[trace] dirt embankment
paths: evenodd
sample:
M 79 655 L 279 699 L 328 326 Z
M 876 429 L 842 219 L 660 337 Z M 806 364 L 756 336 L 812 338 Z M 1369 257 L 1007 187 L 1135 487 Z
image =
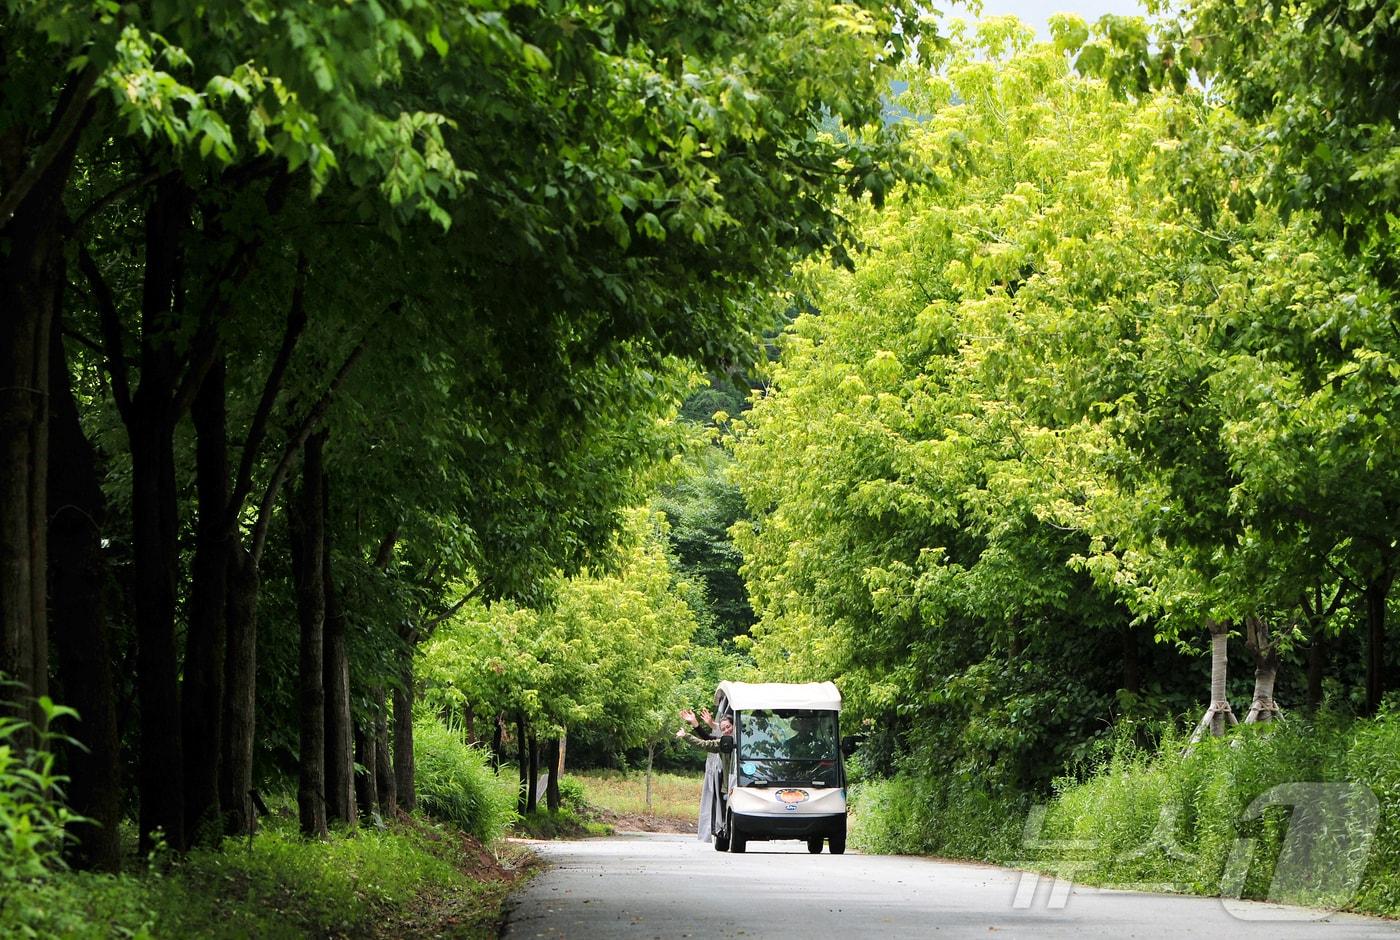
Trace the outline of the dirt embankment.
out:
M 663 816 L 629 813 L 618 813 L 600 809 L 595 811 L 598 820 L 612 826 L 614 830 L 695 834 L 696 830 L 696 819 L 686 820 Z

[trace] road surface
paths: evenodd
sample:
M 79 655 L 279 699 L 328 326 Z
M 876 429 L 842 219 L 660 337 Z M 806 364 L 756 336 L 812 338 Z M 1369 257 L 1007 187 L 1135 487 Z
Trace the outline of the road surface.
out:
M 1357 938 L 1400 938 L 1400 922 L 1246 902 L 1077 887 L 1008 869 L 911 857 L 809 854 L 799 842 L 750 843 L 747 855 L 720 854 L 691 835 L 628 833 L 602 839 L 531 843 L 549 867 L 513 898 L 504 936 L 511 940 L 615 938 L 751 938 L 792 937 L 808 940 L 831 938 L 1073 938 L 1079 940 L 1170 937 L 1353 940 Z

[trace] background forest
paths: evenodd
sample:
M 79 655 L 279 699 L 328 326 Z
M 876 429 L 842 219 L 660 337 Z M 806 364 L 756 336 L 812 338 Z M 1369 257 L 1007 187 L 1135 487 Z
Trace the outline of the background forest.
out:
M 6 2 L 0 35 L 0 304 L 0 669 L 10 703 L 0 729 L 0 926 L 43 936 L 117 921 L 134 936 L 272 930 L 277 922 L 228 920 L 245 898 L 299 883 L 309 931 L 366 920 L 425 891 L 469 893 L 443 850 L 444 830 L 490 841 L 540 800 L 558 812 L 565 766 L 693 761 L 669 746 L 678 707 L 705 705 L 718 678 L 837 681 L 863 745 L 854 762 L 857 845 L 1029 863 L 1023 823 L 1039 803 L 1048 839 L 1094 846 L 1089 877 L 1215 893 L 1244 808 L 1276 782 L 1355 780 L 1380 799 L 1381 827 L 1358 894 L 1306 899 L 1400 913 L 1400 654 L 1386 638 L 1400 556 L 1400 332 L 1395 313 L 1400 23 L 1391 4 L 1200 0 L 1159 19 L 1054 17 L 1042 43 L 1012 18 L 967 25 L 899 3 L 761 2 L 132 4 Z

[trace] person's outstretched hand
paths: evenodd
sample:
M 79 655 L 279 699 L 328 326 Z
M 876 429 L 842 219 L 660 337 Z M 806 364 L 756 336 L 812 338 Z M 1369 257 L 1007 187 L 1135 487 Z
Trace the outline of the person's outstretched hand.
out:
M 690 726 L 695 727 L 697 723 L 696 715 L 693 710 L 686 708 L 680 709 L 680 717 L 690 725 Z
M 701 720 L 707 725 L 714 726 L 714 721 L 711 712 L 707 709 L 702 708 L 700 715 Z

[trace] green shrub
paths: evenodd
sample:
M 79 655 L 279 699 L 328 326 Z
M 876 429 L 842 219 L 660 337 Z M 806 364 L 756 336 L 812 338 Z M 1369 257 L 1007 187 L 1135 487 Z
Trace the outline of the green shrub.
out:
M 469 745 L 459 733 L 447 727 L 430 712 L 420 711 L 414 718 L 414 754 L 416 791 L 419 807 L 430 816 L 452 824 L 486 843 L 495 839 L 510 827 L 516 819 L 515 804 L 517 782 L 513 774 L 502 778 L 491 768 L 487 752 L 482 748 Z
M 11 706 L 0 701 L 0 890 L 21 880 L 37 878 L 62 865 L 61 857 L 65 836 L 65 826 L 77 818 L 62 804 L 61 786 L 67 779 L 56 773 L 52 744 L 62 736 L 47 730 L 57 718 L 77 715 L 70 709 L 56 705 L 46 695 L 37 701 L 45 716 L 44 730 L 35 729 L 30 723 L 7 714 Z M 0 688 L 11 686 L 0 673 Z M 22 743 L 27 737 L 38 746 L 27 746 Z
M 957 780 L 929 780 L 906 772 L 887 779 L 870 779 L 851 786 L 850 840 L 855 847 L 871 853 L 932 854 L 992 861 L 1011 861 L 1020 836 L 1025 806 L 1013 797 L 993 796 L 976 787 Z
M 561 808 L 580 816 L 586 815 L 589 808 L 584 783 L 576 777 L 564 775 L 559 779 L 559 791 Z

